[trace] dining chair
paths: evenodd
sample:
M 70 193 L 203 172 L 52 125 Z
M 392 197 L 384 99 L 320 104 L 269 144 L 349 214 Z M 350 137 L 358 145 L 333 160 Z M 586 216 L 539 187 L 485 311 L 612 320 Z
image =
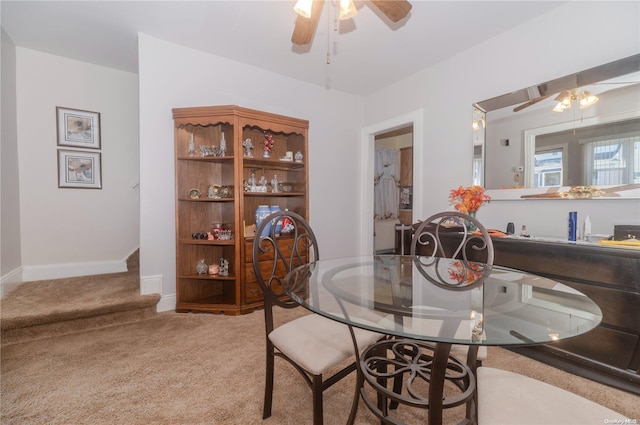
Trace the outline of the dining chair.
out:
M 471 215 L 455 211 L 446 211 L 432 215 L 417 226 L 411 242 L 410 256 L 425 255 L 432 257 L 458 258 L 463 260 L 481 262 L 490 266 L 493 265 L 494 251 L 492 240 L 486 228 L 478 219 Z M 475 371 L 487 357 L 487 346 L 479 346 L 474 360 L 469 366 Z M 461 355 L 468 356 L 470 347 L 463 345 L 453 345 L 451 351 Z M 455 239 L 458 243 L 451 243 L 454 238 L 446 238 L 446 234 L 452 237 L 452 232 L 456 233 Z
M 318 243 L 312 228 L 301 215 L 289 211 L 271 213 L 258 224 L 253 241 L 252 253 L 253 271 L 264 296 L 264 305 L 266 348 L 266 376 L 263 411 L 263 420 L 271 416 L 273 399 L 275 358 L 279 357 L 285 360 L 299 372 L 312 391 L 313 407 L 313 425 L 323 424 L 323 392 L 355 370 L 356 366 L 354 347 L 366 347 L 380 339 L 380 335 L 366 330 L 354 329 L 352 334 L 346 325 L 315 314 L 308 314 L 276 326 L 275 316 L 280 308 L 291 309 L 301 306 L 287 296 L 284 290 L 284 278 L 293 268 L 319 259 Z M 354 399 L 348 422 L 354 423 L 359 397 L 359 381 L 355 386 Z M 346 366 L 334 372 L 338 365 L 346 362 L 353 358 Z
M 432 215 L 417 226 L 411 241 L 410 255 L 423 261 L 429 263 L 440 257 L 460 260 L 460 285 L 432 280 L 433 283 L 455 290 L 470 289 L 464 284 L 467 280 L 466 272 L 477 274 L 466 266 L 471 262 L 479 262 L 492 266 L 494 258 L 494 251 L 492 241 L 486 228 L 475 217 L 455 211 L 447 211 Z M 467 418 L 474 418 L 477 413 L 477 395 L 474 390 L 472 396 L 469 390 L 474 388 L 477 369 L 487 357 L 487 348 L 483 346 L 471 346 L 453 344 L 450 353 L 466 358 L 466 367 L 454 359 L 449 359 L 448 374 L 461 376 L 458 380 L 453 382 L 461 391 L 460 396 L 443 400 L 443 408 L 449 408 L 460 404 L 463 399 L 467 406 Z M 396 423 L 389 415 L 388 409 L 397 409 L 400 403 L 418 407 L 429 408 L 426 398 L 416 395 L 401 396 L 403 388 L 414 384 L 407 380 L 403 373 L 390 373 L 393 377 L 393 391 L 384 390 L 384 382 L 376 388 L 379 394 L 378 408 L 372 408 L 369 402 L 368 406 L 384 423 Z M 395 350 L 394 354 L 401 363 L 429 364 L 435 356 L 434 345 L 405 338 L 378 343 L 378 350 L 386 351 Z M 377 364 L 371 359 L 377 359 L 374 346 L 368 348 L 363 354 L 362 368 L 365 372 L 365 378 L 375 388 L 374 378 L 379 375 L 370 365 Z M 402 320 L 424 321 L 427 326 L 434 320 L 415 318 L 396 318 Z M 419 312 L 423 307 L 419 305 L 413 305 L 411 310 Z M 410 392 L 416 390 L 406 388 Z

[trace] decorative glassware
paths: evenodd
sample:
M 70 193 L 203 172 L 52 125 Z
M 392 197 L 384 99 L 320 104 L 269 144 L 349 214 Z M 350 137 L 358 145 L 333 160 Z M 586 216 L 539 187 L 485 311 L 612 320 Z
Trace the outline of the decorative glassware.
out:
M 479 229 L 477 227 L 472 221 L 467 221 L 467 228 L 469 232 L 473 232 Z M 472 211 L 474 212 L 469 212 L 468 215 L 474 218 L 476 218 L 476 211 Z
M 196 271 L 198 275 L 206 274 L 208 271 L 208 266 L 205 262 L 204 258 L 200 260 L 199 260 L 197 264 L 196 265 Z
M 225 133 L 223 132 L 222 131 L 221 136 L 220 145 L 218 153 L 219 153 L 219 156 L 223 156 L 222 157 L 226 155 L 226 146 Z
M 195 153 L 195 144 L 193 134 L 190 134 L 190 139 L 187 146 L 187 153 L 189 156 L 193 156 Z

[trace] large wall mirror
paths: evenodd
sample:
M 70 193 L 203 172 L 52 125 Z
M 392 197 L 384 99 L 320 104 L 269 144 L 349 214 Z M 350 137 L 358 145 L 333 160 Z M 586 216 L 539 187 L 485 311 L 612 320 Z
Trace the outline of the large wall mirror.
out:
M 474 124 L 474 183 L 493 189 L 535 188 L 552 191 L 561 187 L 591 186 L 608 188 L 604 194 L 640 186 L 640 54 L 473 104 Z

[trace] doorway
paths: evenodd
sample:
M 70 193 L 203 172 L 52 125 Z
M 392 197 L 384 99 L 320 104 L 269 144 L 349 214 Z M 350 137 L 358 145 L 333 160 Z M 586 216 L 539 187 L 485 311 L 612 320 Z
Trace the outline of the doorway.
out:
M 413 125 L 400 128 L 375 135 L 375 157 L 373 190 L 374 188 L 374 254 L 390 254 L 402 252 L 399 248 L 399 240 L 397 226 L 401 224 L 408 225 L 412 224 L 413 186 Z
M 362 191 L 361 213 L 363 218 L 361 233 L 362 237 L 361 250 L 362 255 L 369 255 L 375 253 L 374 236 L 374 206 L 375 202 L 374 191 L 376 136 L 383 136 L 396 131 L 406 132 L 410 129 L 412 145 L 412 154 L 411 167 L 412 173 L 411 194 L 411 209 L 404 208 L 403 219 L 410 223 L 415 222 L 416 218 L 422 216 L 422 201 L 420 195 L 423 182 L 422 168 L 418 165 L 423 155 L 423 110 L 416 111 L 381 122 L 363 129 L 362 136 L 362 146 L 363 170 L 361 183 Z

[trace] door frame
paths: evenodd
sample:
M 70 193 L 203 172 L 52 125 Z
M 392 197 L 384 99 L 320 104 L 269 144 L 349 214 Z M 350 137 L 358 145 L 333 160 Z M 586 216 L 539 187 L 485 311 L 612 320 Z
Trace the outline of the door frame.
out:
M 374 228 L 373 224 L 374 208 L 374 190 L 373 186 L 375 165 L 375 136 L 384 133 L 411 125 L 413 129 L 413 201 L 412 222 L 416 221 L 417 217 L 423 217 L 423 203 L 421 199 L 423 176 L 423 170 L 419 165 L 423 156 L 424 144 L 423 127 L 424 111 L 419 109 L 372 125 L 362 129 L 362 160 L 361 169 L 363 170 L 361 184 L 361 204 L 362 208 L 361 215 L 361 233 L 362 237 L 361 246 L 361 255 L 372 255 L 374 247 Z

